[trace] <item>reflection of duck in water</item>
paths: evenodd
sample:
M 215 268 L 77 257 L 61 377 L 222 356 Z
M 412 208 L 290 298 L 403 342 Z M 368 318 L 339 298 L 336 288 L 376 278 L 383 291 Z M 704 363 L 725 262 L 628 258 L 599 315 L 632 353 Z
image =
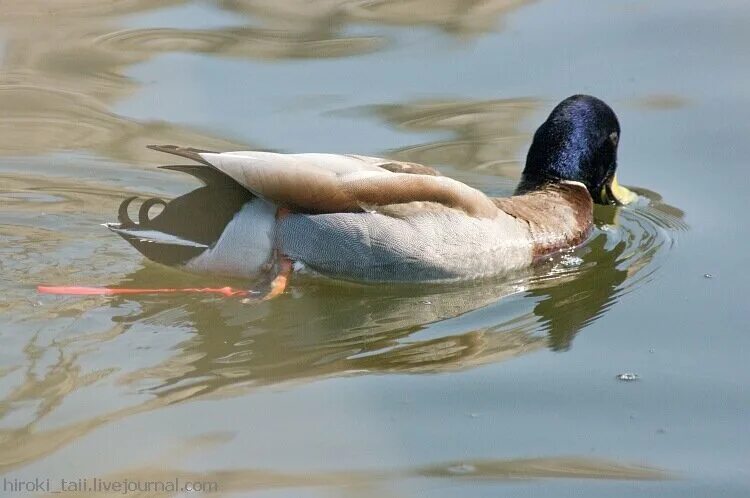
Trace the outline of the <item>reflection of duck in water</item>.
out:
M 139 373 L 132 381 L 144 380 L 170 392 L 177 386 L 204 385 L 201 393 L 233 391 L 237 385 L 264 385 L 285 382 L 304 382 L 325 377 L 357 373 L 431 373 L 469 369 L 547 348 L 566 351 L 577 333 L 605 313 L 622 295 L 656 269 L 652 261 L 664 257 L 671 238 L 637 211 L 631 217 L 628 209 L 616 226 L 604 224 L 585 245 L 552 257 L 512 277 L 449 285 L 360 286 L 335 284 L 321 279 L 294 280 L 289 291 L 296 299 L 273 301 L 266 306 L 244 306 L 237 300 L 224 300 L 219 307 L 212 298 L 196 297 L 178 301 L 144 297 L 138 299 L 139 311 L 117 319 L 128 327 L 153 322 L 190 329 L 196 334 L 163 364 Z M 196 277 L 153 267 L 141 268 L 122 283 L 129 287 L 149 287 L 155 284 L 177 286 L 196 283 Z M 596 217 L 607 221 L 617 210 L 605 207 Z M 655 203 L 653 212 L 656 224 L 663 207 Z
M 443 177 L 429 167 L 369 157 L 322 154 L 289 155 L 259 152 L 214 153 L 170 146 L 154 146 L 158 150 L 192 158 L 201 164 L 166 168 L 187 172 L 207 185 L 167 204 L 155 199 L 144 202 L 136 224 L 127 215 L 128 199 L 120 206 L 120 223 L 108 225 L 150 259 L 194 271 L 254 277 L 278 266 L 272 294 L 282 291 L 292 265 L 336 278 L 363 281 L 452 281 L 500 274 L 527 267 L 538 258 L 583 242 L 592 228 L 592 203 L 628 203 L 634 195 L 617 184 L 615 176 L 619 124 L 613 111 L 603 102 L 590 96 L 574 96 L 560 103 L 536 132 L 516 197 L 494 199 L 460 182 Z M 154 203 L 166 204 L 162 212 L 151 220 L 148 213 Z
M 535 334 L 535 320 L 525 305 L 522 317 L 514 316 L 507 320 L 496 316 L 488 323 L 470 316 L 470 312 L 489 305 L 522 289 L 516 282 L 488 281 L 470 284 L 422 286 L 369 286 L 345 285 L 303 277 L 289 287 L 294 299 L 273 300 L 264 306 L 245 306 L 238 299 L 222 300 L 219 306 L 211 297 L 195 296 L 177 301 L 155 297 L 138 297 L 138 312 L 116 318 L 119 323 L 138 328 L 144 323 L 157 323 L 192 331 L 191 339 L 180 344 L 163 364 L 138 374 L 134 381 L 144 380 L 168 391 L 172 385 L 193 385 L 196 381 L 206 386 L 204 392 L 222 390 L 247 382 L 254 386 L 292 382 L 303 382 L 355 373 L 427 373 L 468 369 L 544 348 L 546 341 L 543 336 Z M 168 285 L 182 285 L 184 277 L 159 271 L 154 267 L 141 269 L 129 276 L 126 286 L 149 286 L 168 279 Z M 449 325 L 444 333 L 426 330 L 437 321 Z M 129 297 L 118 298 L 112 302 L 116 307 Z

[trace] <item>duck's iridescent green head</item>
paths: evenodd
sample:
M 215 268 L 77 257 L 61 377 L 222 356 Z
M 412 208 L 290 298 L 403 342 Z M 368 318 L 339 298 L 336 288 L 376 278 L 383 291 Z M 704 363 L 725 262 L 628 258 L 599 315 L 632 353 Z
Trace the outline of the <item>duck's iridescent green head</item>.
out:
M 615 176 L 620 128 L 616 115 L 608 105 L 595 97 L 584 95 L 574 95 L 564 100 L 554 108 L 547 120 L 538 128 L 528 153 L 525 167 L 517 193 L 524 193 L 539 189 L 548 184 L 563 181 L 576 181 L 585 185 L 595 202 L 601 204 L 626 204 L 636 197 L 633 193 L 618 185 Z

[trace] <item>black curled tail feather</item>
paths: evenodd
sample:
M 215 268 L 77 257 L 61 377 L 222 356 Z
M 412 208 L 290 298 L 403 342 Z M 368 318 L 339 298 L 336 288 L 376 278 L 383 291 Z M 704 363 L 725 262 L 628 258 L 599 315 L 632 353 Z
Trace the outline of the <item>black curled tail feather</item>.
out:
M 186 173 L 201 181 L 204 186 L 169 201 L 154 197 L 145 199 L 139 208 L 137 224 L 129 215 L 129 207 L 138 197 L 128 197 L 121 202 L 117 216 L 120 225 L 112 224 L 107 226 L 121 236 L 146 257 L 157 262 L 169 265 L 183 264 L 217 243 L 226 227 L 247 202 L 253 201 L 254 197 L 249 191 L 229 177 L 212 166 L 199 155 L 208 151 L 171 145 L 153 145 L 148 148 L 195 160 L 199 164 L 162 166 L 161 168 Z M 151 208 L 158 205 L 162 206 L 162 210 L 151 219 L 150 214 Z
M 127 198 L 123 200 L 118 209 L 118 220 L 122 228 L 130 228 L 138 226 L 129 216 L 128 209 L 131 203 L 139 197 L 133 196 Z
M 152 207 L 161 204 L 165 210 L 168 204 L 162 199 L 154 197 L 146 200 L 141 205 L 139 209 L 139 213 L 138 217 L 140 226 L 148 226 L 150 223 L 149 212 Z
M 159 204 L 166 208 L 168 203 L 162 199 L 156 197 L 147 199 L 140 206 L 138 214 L 138 223 L 134 222 L 130 217 L 129 212 L 129 208 L 133 201 L 137 200 L 138 196 L 131 196 L 122 201 L 118 209 L 118 220 L 120 224 L 120 228 L 139 228 L 143 229 L 150 228 L 151 219 L 149 217 L 149 212 L 152 207 Z
M 137 197 L 129 197 L 123 200 L 118 209 L 119 226 L 109 225 L 111 229 L 120 235 L 147 258 L 166 265 L 180 265 L 199 255 L 218 241 L 226 227 L 247 202 L 253 201 L 254 197 L 251 193 L 232 181 L 211 181 L 205 186 L 168 201 L 156 197 L 148 198 L 141 203 L 138 213 L 138 222 L 133 221 L 128 212 L 130 207 Z M 151 208 L 158 205 L 162 206 L 162 210 L 151 219 L 149 216 Z
M 119 235 L 143 255 L 150 260 L 169 266 L 176 266 L 181 265 L 198 256 L 206 250 L 207 246 L 197 243 L 193 243 L 188 239 L 182 239 L 179 235 L 167 230 L 160 229 L 155 222 L 167 208 L 169 203 L 159 198 L 149 198 L 142 203 L 139 209 L 137 223 L 133 221 L 128 212 L 130 205 L 139 197 L 133 196 L 123 200 L 118 209 L 118 215 L 119 225 L 113 224 L 107 226 Z M 156 205 L 161 205 L 165 208 L 151 220 L 149 217 L 149 210 Z

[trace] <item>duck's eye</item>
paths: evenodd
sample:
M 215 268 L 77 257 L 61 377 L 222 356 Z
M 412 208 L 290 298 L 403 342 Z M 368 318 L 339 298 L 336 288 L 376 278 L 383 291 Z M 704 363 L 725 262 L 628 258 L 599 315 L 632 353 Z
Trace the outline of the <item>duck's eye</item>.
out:
M 618 132 L 614 132 L 609 135 L 609 139 L 615 148 L 616 147 L 617 147 L 619 140 L 619 136 Z

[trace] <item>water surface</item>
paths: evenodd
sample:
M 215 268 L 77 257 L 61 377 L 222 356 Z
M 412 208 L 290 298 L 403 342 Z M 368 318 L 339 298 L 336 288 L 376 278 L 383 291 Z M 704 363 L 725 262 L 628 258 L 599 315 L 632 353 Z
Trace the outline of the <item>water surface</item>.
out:
M 597 2 L 457 0 L 249 0 L 192 2 L 176 0 L 7 0 L 0 10 L 0 469 L 6 478 L 82 478 L 216 481 L 222 496 L 702 496 L 746 497 L 750 489 L 748 420 L 747 245 L 746 193 L 750 98 L 749 5 L 740 1 Z M 619 177 L 643 195 L 637 207 L 596 209 L 597 229 L 584 246 L 556 256 L 523 274 L 467 285 L 381 287 L 295 279 L 286 295 L 263 305 L 210 296 L 59 297 L 37 295 L 36 284 L 147 286 L 247 285 L 236 281 L 187 275 L 148 262 L 99 224 L 115 219 L 118 204 L 129 195 L 173 197 L 197 187 L 193 179 L 154 168 L 168 159 L 143 147 L 149 143 L 175 143 L 210 149 L 253 148 L 286 152 L 323 151 L 381 155 L 429 164 L 494 196 L 512 193 L 532 132 L 557 101 L 579 91 L 595 94 L 614 106 L 622 125 Z M 638 382 L 617 382 L 621 372 L 638 373 Z

